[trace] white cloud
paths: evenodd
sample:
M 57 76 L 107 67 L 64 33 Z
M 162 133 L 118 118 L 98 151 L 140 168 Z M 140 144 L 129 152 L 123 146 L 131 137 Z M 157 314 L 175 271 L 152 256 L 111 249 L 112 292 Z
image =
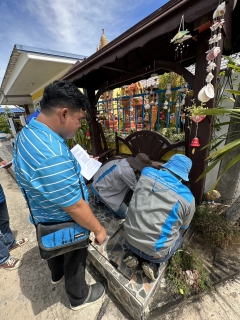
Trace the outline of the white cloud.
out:
M 89 56 L 95 52 L 99 42 L 103 27 L 105 30 L 105 34 L 109 42 L 121 34 L 140 20 L 146 15 L 146 8 L 149 12 L 152 12 L 162 5 L 163 1 L 151 0 L 131 0 L 131 4 L 128 0 L 115 1 L 111 0 L 14 0 L 9 0 L 4 3 L 0 1 L 1 21 L 1 27 L 4 33 L 0 33 L 0 40 L 4 45 L 0 53 L 0 82 L 1 84 L 2 69 L 6 69 L 10 54 L 15 43 L 33 47 L 53 50 Z
M 94 53 L 99 41 L 101 34 L 101 29 L 105 28 L 105 33 L 109 41 L 122 33 L 128 27 L 139 21 L 137 8 L 151 5 L 151 1 L 148 1 L 148 5 L 145 0 L 132 0 L 129 8 L 129 1 L 94 0 L 53 0 L 49 1 L 37 0 L 33 0 L 29 1 L 25 0 L 25 9 L 30 15 L 35 17 L 35 19 L 44 31 L 45 36 L 48 35 L 52 41 L 51 45 L 58 50 L 77 53 L 87 55 Z

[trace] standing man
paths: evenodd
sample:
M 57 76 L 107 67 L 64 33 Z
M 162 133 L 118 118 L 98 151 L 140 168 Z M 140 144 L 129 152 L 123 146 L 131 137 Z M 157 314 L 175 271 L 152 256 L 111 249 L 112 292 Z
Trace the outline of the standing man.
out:
M 195 199 L 188 187 L 183 184 L 182 180 L 189 181 L 189 175 L 192 165 L 192 161 L 187 157 L 180 154 L 176 154 L 170 158 L 168 162 L 164 164 L 160 170 L 149 168 L 144 169 L 135 190 L 129 206 L 127 217 L 124 223 L 125 236 L 130 250 L 128 251 L 123 260 L 128 267 L 136 267 L 139 263 L 140 258 L 145 261 L 141 265 L 146 276 L 152 280 L 156 280 L 158 276 L 158 268 L 160 263 L 167 261 L 182 244 L 182 234 L 189 226 L 195 211 Z
M 30 206 L 33 215 L 36 223 L 49 221 L 54 222 L 67 221 L 73 219 L 80 225 L 94 233 L 97 243 L 102 244 L 106 236 L 106 232 L 92 212 L 88 204 L 88 191 L 81 173 L 81 167 L 68 148 L 65 140 L 73 137 L 81 125 L 81 121 L 85 116 L 85 111 L 90 106 L 87 99 L 74 84 L 66 81 L 56 81 L 45 88 L 41 104 L 41 111 L 37 118 L 33 118 L 30 123 L 22 129 L 15 144 L 14 153 L 14 169 L 19 186 L 24 195 L 25 190 Z M 100 282 L 89 286 L 85 282 L 85 272 L 87 253 L 87 248 L 73 251 L 47 260 L 50 270 L 53 284 L 59 283 L 65 276 L 65 288 L 70 301 L 70 309 L 78 310 L 99 300 L 104 296 L 105 288 Z
M 15 240 L 14 235 L 13 235 L 9 225 L 9 217 L 7 205 L 4 192 L 0 183 L 0 268 L 2 268 L 9 271 L 14 270 L 18 268 L 22 265 L 22 261 L 15 257 L 11 256 L 9 252 L 25 244 L 28 240 L 28 238 L 18 239 L 20 240 Z M 0 162 L 0 166 L 4 166 L 5 170 L 6 169 L 10 168 L 12 164 L 7 165 L 8 162 L 4 160 Z

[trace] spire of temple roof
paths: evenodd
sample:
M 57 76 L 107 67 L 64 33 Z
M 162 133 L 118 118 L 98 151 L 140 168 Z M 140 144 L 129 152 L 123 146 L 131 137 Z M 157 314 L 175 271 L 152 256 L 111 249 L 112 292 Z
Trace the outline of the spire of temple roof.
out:
M 100 42 L 98 50 L 102 48 L 107 44 L 108 44 L 108 41 L 104 33 L 104 29 L 102 29 L 102 35 L 100 39 Z

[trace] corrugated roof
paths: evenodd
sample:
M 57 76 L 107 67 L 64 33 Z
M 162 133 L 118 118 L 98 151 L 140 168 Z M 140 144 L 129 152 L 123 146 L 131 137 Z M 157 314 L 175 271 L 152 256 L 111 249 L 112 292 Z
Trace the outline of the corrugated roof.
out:
M 27 46 L 16 44 L 15 46 L 18 51 L 20 52 L 24 52 L 41 54 L 55 56 L 67 58 L 70 58 L 80 60 L 82 60 L 87 57 L 82 55 L 76 54 L 68 53 L 56 51 L 45 49 L 38 48 Z
M 10 113 L 24 113 L 25 111 L 25 109 L 21 107 L 17 106 L 7 106 L 7 109 L 8 107 Z M 0 113 L 5 113 L 6 111 L 5 106 L 0 106 Z
M 3 80 L 2 81 L 1 88 L 3 91 L 12 73 L 18 59 L 21 53 L 22 52 L 29 53 L 33 53 L 51 56 L 61 57 L 79 60 L 81 60 L 81 61 L 86 58 L 85 56 L 76 54 L 67 53 L 50 50 L 46 49 L 42 49 L 33 47 L 16 44 L 14 47 L 9 60 L 4 76 Z

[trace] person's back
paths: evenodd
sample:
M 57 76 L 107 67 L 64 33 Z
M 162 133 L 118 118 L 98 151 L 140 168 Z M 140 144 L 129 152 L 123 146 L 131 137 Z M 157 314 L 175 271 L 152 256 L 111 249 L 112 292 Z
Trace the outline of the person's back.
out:
M 181 182 L 182 179 L 188 182 L 188 175 L 192 164 L 191 160 L 182 155 L 175 155 L 159 170 L 148 167 L 143 170 L 130 203 L 126 219 L 124 225 L 125 238 L 130 249 L 124 258 L 124 262 L 130 267 L 135 267 L 139 262 L 137 256 L 139 256 L 146 261 L 142 265 L 144 271 L 150 279 L 155 280 L 157 275 L 157 270 L 156 265 L 169 259 L 182 243 L 182 237 L 181 233 L 188 228 L 195 210 L 195 200 L 189 188 Z
M 147 255 L 159 257 L 166 255 L 178 237 L 180 228 L 186 230 L 192 218 L 192 213 L 195 206 L 194 197 L 188 188 L 180 181 L 170 173 L 164 170 L 157 170 L 148 167 L 143 170 L 141 176 L 137 185 L 128 209 L 128 213 L 124 225 L 125 237 L 130 244 L 147 254 Z
M 130 188 L 133 191 L 137 183 L 136 173 L 140 173 L 143 168 L 150 165 L 150 159 L 146 154 L 140 153 L 135 157 L 131 157 L 124 159 L 118 160 L 114 160 L 110 161 L 100 168 L 94 176 L 92 186 L 92 190 L 97 199 L 104 203 L 115 216 L 121 218 L 125 218 L 128 207 L 124 202 L 124 198 Z

